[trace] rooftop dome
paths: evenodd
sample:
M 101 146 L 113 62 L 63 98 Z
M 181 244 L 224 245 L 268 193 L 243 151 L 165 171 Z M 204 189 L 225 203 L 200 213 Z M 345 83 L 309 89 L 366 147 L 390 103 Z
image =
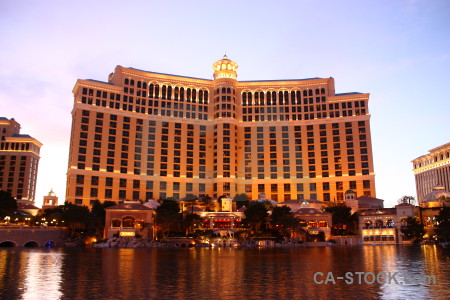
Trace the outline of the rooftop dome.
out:
M 346 191 L 345 194 L 354 193 L 355 193 L 355 191 L 351 189 L 350 189 Z
M 237 75 L 236 71 L 238 67 L 237 63 L 234 63 L 236 62 L 230 60 L 226 55 L 224 55 L 221 60 L 218 61 L 213 64 L 214 74 L 214 79 L 232 79 L 236 80 L 237 79 Z
M 450 192 L 445 190 L 445 187 L 441 185 L 436 185 L 438 186 L 433 187 L 432 192 L 429 193 L 425 195 L 422 202 L 440 202 L 442 198 L 450 198 Z M 449 200 L 446 201 L 449 202 Z
M 56 195 L 53 190 L 52 188 L 51 190 L 48 194 L 48 196 L 56 196 Z

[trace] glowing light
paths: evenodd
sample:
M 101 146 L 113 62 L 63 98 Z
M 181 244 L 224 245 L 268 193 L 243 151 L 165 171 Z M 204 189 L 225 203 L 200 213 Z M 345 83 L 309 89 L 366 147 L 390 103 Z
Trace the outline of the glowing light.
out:
M 135 232 L 125 232 L 121 231 L 119 235 L 123 237 L 133 237 L 135 236 Z

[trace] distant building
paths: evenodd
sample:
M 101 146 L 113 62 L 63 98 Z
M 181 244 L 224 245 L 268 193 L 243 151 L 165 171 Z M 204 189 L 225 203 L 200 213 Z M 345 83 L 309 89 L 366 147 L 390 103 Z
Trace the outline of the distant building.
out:
M 125 201 L 125 202 L 117 205 L 108 207 L 106 208 L 105 227 L 104 238 L 110 238 L 116 235 L 122 237 L 134 237 L 138 235 L 144 238 L 154 238 L 154 220 L 155 210 L 142 204 L 138 201 Z
M 43 203 L 42 210 L 58 207 L 58 198 L 51 188 L 49 194 L 43 197 Z
M 40 149 L 42 145 L 37 139 L 25 134 L 20 134 L 20 124 L 13 119 L 8 119 L 4 117 L 0 117 L 0 189 L 9 191 L 18 203 L 29 204 L 33 205 L 35 201 L 36 179 L 37 177 Z
M 395 208 L 377 209 L 362 211 L 359 214 L 359 224 L 361 240 L 361 243 L 366 244 L 370 244 L 374 243 L 379 244 L 391 244 L 407 242 L 401 232 L 401 227 L 406 224 L 406 219 L 409 217 L 416 217 L 415 206 L 407 203 L 401 203 L 403 204 L 396 205 Z
M 419 205 L 425 200 L 425 196 L 433 191 L 433 188 L 437 186 L 441 186 L 448 191 L 450 190 L 450 143 L 447 143 L 438 147 L 431 149 L 428 154 L 419 157 L 413 160 L 413 171 L 415 175 L 417 198 Z
M 362 210 L 373 209 L 378 209 L 383 208 L 384 204 L 384 200 L 368 196 L 363 196 L 357 197 L 356 192 L 353 190 L 347 190 L 345 193 L 345 205 L 352 208 L 351 213 L 354 213 Z

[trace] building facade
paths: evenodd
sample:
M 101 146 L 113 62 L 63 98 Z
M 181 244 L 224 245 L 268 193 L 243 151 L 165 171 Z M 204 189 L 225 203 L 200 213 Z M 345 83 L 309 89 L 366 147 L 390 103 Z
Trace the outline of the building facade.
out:
M 402 203 L 395 206 L 395 208 L 369 210 L 363 211 L 359 213 L 359 229 L 362 244 L 394 244 L 398 243 L 409 242 L 401 231 L 402 227 L 406 225 L 406 221 L 408 217 L 417 217 L 415 206 L 407 203 Z
M 0 117 L 0 189 L 10 192 L 13 197 L 20 203 L 27 204 L 34 204 L 35 198 L 36 183 L 38 168 L 40 149 L 42 145 L 37 139 L 25 134 L 20 134 L 20 124 L 13 119 L 8 119 L 4 117 Z
M 223 195 L 247 194 L 249 199 L 256 199 L 261 192 L 278 202 L 294 199 L 308 199 L 326 201 L 344 201 L 344 190 L 353 189 L 360 195 L 375 196 L 375 189 L 368 105 L 369 94 L 355 93 L 335 94 L 334 78 L 319 78 L 286 80 L 237 81 L 237 64 L 225 57 L 213 64 L 214 79 L 210 80 L 150 72 L 117 66 L 107 82 L 91 80 L 78 80 L 74 88 L 74 108 L 67 180 L 66 201 L 89 206 L 91 200 L 144 200 L 172 197 L 181 198 L 187 194 L 208 195 L 214 198 Z
M 428 153 L 413 160 L 413 171 L 415 176 L 416 188 L 418 203 L 420 204 L 425 200 L 425 196 L 433 191 L 433 188 L 437 186 L 442 186 L 444 190 L 450 190 L 450 143 L 448 143 L 432 149 Z

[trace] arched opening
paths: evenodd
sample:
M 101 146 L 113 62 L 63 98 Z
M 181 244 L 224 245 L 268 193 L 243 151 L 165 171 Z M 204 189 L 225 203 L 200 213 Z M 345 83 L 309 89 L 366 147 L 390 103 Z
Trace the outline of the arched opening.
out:
M 184 89 L 182 86 L 180 89 L 180 101 L 184 101 Z
M 116 228 L 120 227 L 121 225 L 121 220 L 119 219 L 112 219 L 111 222 L 111 227 Z
M 56 246 L 56 245 L 54 241 L 47 241 L 49 242 L 45 243 L 45 247 L 50 248 L 52 248 Z
M 31 247 L 29 248 L 34 247 L 32 248 L 37 247 L 39 246 L 37 242 L 35 241 L 29 241 L 23 245 L 25 246 L 23 247 Z
M 154 88 L 154 98 L 157 99 L 159 98 L 159 86 L 157 83 Z
M 1 243 L 0 242 L 0 247 L 15 247 L 16 245 L 14 242 L 10 241 L 5 241 Z
M 133 217 L 127 216 L 129 217 L 124 217 L 122 220 L 122 227 L 125 228 L 134 228 L 135 223 L 135 219 Z
M 375 228 L 382 228 L 383 224 L 383 221 L 381 220 L 376 220 L 375 223 Z
M 394 220 L 391 219 L 386 222 L 386 226 L 389 228 L 393 228 L 394 226 Z
M 172 96 L 172 87 L 170 86 L 168 86 L 167 91 L 167 99 L 170 100 L 171 100 Z
M 167 88 L 164 84 L 162 87 L 162 94 L 161 99 L 166 99 L 166 94 Z

